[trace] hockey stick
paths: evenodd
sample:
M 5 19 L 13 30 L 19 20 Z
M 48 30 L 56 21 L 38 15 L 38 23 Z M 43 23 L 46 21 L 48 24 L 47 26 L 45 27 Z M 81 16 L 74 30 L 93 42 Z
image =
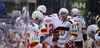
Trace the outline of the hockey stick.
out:
M 64 30 L 69 31 L 69 28 L 67 27 L 58 27 L 55 29 L 46 36 L 43 38 L 42 38 L 40 42 L 42 43 L 44 39 L 45 39 L 50 35 L 57 30 Z

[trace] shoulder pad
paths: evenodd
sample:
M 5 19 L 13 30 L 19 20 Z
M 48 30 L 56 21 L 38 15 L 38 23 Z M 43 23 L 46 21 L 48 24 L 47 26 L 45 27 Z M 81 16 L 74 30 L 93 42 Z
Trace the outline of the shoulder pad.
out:
M 51 17 L 53 16 L 49 16 L 47 17 Z
M 22 19 L 20 18 L 18 21 L 20 21 Z
M 83 19 L 83 17 L 79 17 L 77 18 Z
M 70 20 L 67 21 L 70 22 L 72 24 L 74 23 Z
M 77 17 L 80 18 L 82 17 Z
M 34 28 L 35 25 L 34 24 L 30 23 Z

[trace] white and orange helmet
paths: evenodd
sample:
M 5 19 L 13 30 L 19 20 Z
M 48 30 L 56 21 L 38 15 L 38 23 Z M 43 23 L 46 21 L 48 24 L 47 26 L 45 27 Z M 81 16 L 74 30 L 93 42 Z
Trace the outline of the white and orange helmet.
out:
M 79 15 L 80 11 L 76 8 L 73 8 L 71 11 L 72 14 L 75 15 Z
M 37 19 L 43 21 L 44 18 L 42 13 L 39 11 L 34 11 L 32 14 L 32 19 L 34 19 L 39 18 Z
M 61 8 L 59 11 L 59 15 L 61 15 L 61 13 L 64 13 L 69 14 L 69 11 L 65 8 Z
M 42 13 L 46 13 L 47 9 L 45 5 L 41 5 L 37 7 L 37 11 L 41 11 Z
M 92 34 L 93 36 L 93 32 L 96 33 L 99 28 L 98 29 L 97 25 L 93 24 L 94 25 L 89 25 L 87 29 L 87 34 Z

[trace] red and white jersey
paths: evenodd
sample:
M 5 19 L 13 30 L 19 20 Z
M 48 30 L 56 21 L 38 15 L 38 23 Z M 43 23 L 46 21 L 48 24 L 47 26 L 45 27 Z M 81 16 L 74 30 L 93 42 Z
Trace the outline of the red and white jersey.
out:
M 41 36 L 45 36 L 47 33 L 47 29 L 44 23 L 44 22 L 40 25 L 41 35 Z
M 54 29 L 59 26 L 60 22 L 61 22 L 58 16 L 58 14 L 53 14 L 49 16 L 53 16 L 52 17 L 54 24 Z
M 66 17 L 70 20 L 72 17 L 71 16 L 68 16 Z
M 11 29 L 9 30 L 11 35 L 12 35 L 12 40 L 16 42 L 17 42 L 21 39 L 19 35 L 16 31 L 15 29 Z
M 53 19 L 51 17 L 45 16 L 44 21 L 44 23 L 47 29 L 47 34 L 49 34 L 52 30 L 53 32 L 54 27 L 53 29 L 54 25 L 53 24 Z
M 46 35 L 53 31 L 56 27 L 58 27 L 59 24 L 57 20 L 56 22 L 56 17 L 50 16 L 44 16 L 44 21 L 43 21 L 47 29 L 47 31 Z M 46 38 L 43 42 L 43 43 L 47 43 L 52 44 L 53 36 L 54 35 L 50 35 L 50 36 Z M 59 20 L 59 19 L 58 18 L 58 20 Z
M 27 27 L 26 29 L 27 25 L 25 24 L 24 24 L 20 26 L 20 31 L 21 37 L 21 41 L 22 45 L 21 43 L 20 48 L 23 48 L 21 47 L 25 48 L 25 43 L 27 30 L 26 31 Z
M 83 39 L 83 33 L 86 31 L 85 22 L 83 19 L 83 18 L 75 16 L 74 15 L 71 19 L 75 20 L 74 21 L 74 23 L 75 21 L 78 29 L 78 39 L 77 37 L 76 41 L 82 41 Z
M 21 25 L 24 24 L 22 18 L 20 17 L 18 17 L 15 22 L 15 27 L 16 31 L 20 33 Z
M 21 26 L 19 25 L 23 24 L 23 21 L 21 17 L 18 17 L 15 22 L 16 22 L 15 26 Z
M 64 22 L 62 20 L 61 25 L 61 26 L 70 28 L 70 30 L 69 31 L 61 30 L 58 42 L 58 46 L 64 48 L 66 46 L 64 46 L 67 41 L 70 40 L 75 41 L 75 37 L 76 39 L 78 35 L 77 32 L 77 28 L 75 27 L 77 27 L 75 22 L 71 19 L 69 20 L 68 20 Z
M 59 26 L 59 21 L 61 21 L 57 18 L 59 17 L 53 16 L 49 15 L 51 16 L 45 16 L 44 21 L 44 23 L 47 29 L 47 34 L 48 34 L 53 31 L 53 30 Z
M 10 38 L 9 43 L 10 48 L 14 48 L 19 46 L 19 43 L 21 39 L 19 35 L 15 30 L 16 29 L 10 29 L 11 38 L 10 36 L 9 40 Z
M 45 36 L 51 32 L 53 31 L 54 27 L 53 23 L 53 19 L 51 17 L 45 16 L 44 17 L 44 23 L 47 29 L 46 35 Z M 45 43 L 52 44 L 53 35 L 51 35 L 47 37 L 42 43 Z
M 8 32 L 9 30 L 9 34 L 5 39 L 6 43 L 5 47 L 6 46 L 9 48 L 13 48 L 20 47 L 18 46 L 21 38 L 20 37 L 18 33 L 16 33 L 15 29 L 9 29 Z
M 27 29 L 27 35 L 28 33 L 27 37 L 28 36 L 27 40 L 29 44 L 28 44 L 30 48 L 39 48 L 40 46 L 40 38 L 41 32 L 40 28 L 37 24 L 33 23 L 29 23 L 31 24 L 28 24 Z

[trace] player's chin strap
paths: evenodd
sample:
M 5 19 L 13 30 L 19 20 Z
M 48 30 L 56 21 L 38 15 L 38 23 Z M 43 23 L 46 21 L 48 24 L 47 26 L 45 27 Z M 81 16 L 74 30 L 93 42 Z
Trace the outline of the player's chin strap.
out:
M 69 28 L 67 27 L 58 27 L 55 29 L 46 36 L 43 38 L 42 38 L 40 42 L 42 43 L 44 39 L 45 39 L 50 35 L 57 30 L 64 30 L 69 31 Z

